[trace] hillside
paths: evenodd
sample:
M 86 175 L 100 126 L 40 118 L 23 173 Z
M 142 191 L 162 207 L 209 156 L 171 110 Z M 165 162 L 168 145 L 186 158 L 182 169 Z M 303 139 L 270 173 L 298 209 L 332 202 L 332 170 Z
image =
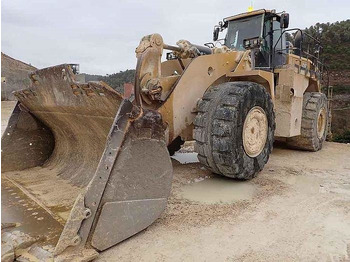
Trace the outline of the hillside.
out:
M 321 57 L 329 67 L 332 70 L 350 70 L 350 19 L 348 20 L 332 23 L 319 23 L 306 29 L 305 32 L 318 39 L 321 41 L 323 48 L 323 52 L 321 53 Z
M 88 81 L 103 81 L 118 91 L 122 93 L 123 93 L 123 87 L 124 83 L 133 83 L 134 80 L 135 70 L 124 70 L 126 71 L 121 71 L 118 73 L 116 73 L 104 76 L 98 75 L 96 75 L 82 74 L 85 75 L 85 80 Z
M 14 100 L 15 98 L 12 92 L 26 88 L 30 85 L 29 73 L 34 71 L 37 69 L 31 65 L 15 59 L 3 53 L 1 53 L 1 100 Z

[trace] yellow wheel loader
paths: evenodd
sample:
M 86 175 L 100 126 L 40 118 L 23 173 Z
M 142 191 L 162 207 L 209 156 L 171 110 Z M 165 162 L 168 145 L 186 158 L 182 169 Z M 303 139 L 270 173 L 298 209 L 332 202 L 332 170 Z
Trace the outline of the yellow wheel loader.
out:
M 18 101 L 2 139 L 2 261 L 32 261 L 90 261 L 103 251 L 145 229 L 156 220 L 165 209 L 172 182 L 172 166 L 167 146 L 173 143 L 172 152 L 185 140 L 195 140 L 199 161 L 214 173 L 238 179 L 251 179 L 265 166 L 272 150 L 274 138 L 284 139 L 291 147 L 313 151 L 320 150 L 326 137 L 328 116 L 327 99 L 321 92 L 323 66 L 318 58 L 321 47 L 317 40 L 296 29 L 294 44 L 286 40 L 289 17 L 287 13 L 277 13 L 273 10 L 258 10 L 226 18 L 214 27 L 214 42 L 199 46 L 185 40 L 178 41 L 176 46 L 166 45 L 159 34 L 144 36 L 136 50 L 137 63 L 134 86 L 135 100 L 129 101 L 103 82 L 79 83 L 70 65 L 60 65 L 39 70 L 31 74 L 32 87 L 15 93 Z M 307 39 L 314 41 L 317 51 L 306 47 Z M 160 62 L 164 49 L 169 50 L 166 61 Z M 223 40 L 218 38 L 225 33 Z

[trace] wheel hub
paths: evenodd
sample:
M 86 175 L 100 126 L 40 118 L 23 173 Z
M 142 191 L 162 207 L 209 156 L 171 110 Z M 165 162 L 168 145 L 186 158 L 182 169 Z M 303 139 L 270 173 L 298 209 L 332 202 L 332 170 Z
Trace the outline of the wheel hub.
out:
M 323 107 L 320 111 L 318 115 L 317 122 L 317 135 L 320 140 L 323 136 L 326 128 L 326 117 L 327 117 L 326 113 L 326 109 Z
M 265 145 L 267 139 L 268 127 L 268 123 L 266 114 L 264 110 L 258 106 L 254 106 L 248 113 L 244 122 L 242 135 L 243 139 L 243 146 L 245 151 L 247 155 L 251 157 L 255 157 L 259 155 L 262 151 Z

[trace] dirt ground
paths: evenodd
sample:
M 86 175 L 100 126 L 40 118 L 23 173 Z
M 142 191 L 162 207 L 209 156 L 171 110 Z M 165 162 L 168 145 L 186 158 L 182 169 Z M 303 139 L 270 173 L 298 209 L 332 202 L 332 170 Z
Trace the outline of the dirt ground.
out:
M 350 261 L 350 144 L 325 143 L 323 150 L 315 153 L 290 150 L 277 144 L 268 163 L 262 172 L 253 180 L 244 182 L 228 179 L 211 174 L 196 161 L 196 155 L 188 150 L 176 154 L 173 160 L 174 179 L 171 195 L 165 212 L 152 226 L 114 247 L 101 253 L 97 261 L 266 261 Z M 5 123 L 5 111 L 6 103 L 2 103 L 2 128 Z

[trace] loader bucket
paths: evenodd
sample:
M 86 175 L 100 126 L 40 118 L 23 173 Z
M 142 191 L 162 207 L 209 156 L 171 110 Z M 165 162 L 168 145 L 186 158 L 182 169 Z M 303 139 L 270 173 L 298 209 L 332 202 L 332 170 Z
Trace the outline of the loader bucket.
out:
M 165 140 L 165 126 L 159 113 L 152 110 L 143 110 L 127 100 L 123 100 L 120 94 L 102 82 L 92 82 L 81 84 L 75 81 L 73 72 L 68 65 L 61 65 L 36 71 L 31 77 L 33 87 L 15 93 L 19 102 L 15 108 L 2 138 L 2 184 L 2 260 L 16 258 L 21 261 L 27 261 L 34 257 L 40 261 L 88 261 L 94 258 L 98 253 L 116 244 L 146 228 L 158 218 L 164 209 L 170 192 L 172 176 L 172 167 Z

